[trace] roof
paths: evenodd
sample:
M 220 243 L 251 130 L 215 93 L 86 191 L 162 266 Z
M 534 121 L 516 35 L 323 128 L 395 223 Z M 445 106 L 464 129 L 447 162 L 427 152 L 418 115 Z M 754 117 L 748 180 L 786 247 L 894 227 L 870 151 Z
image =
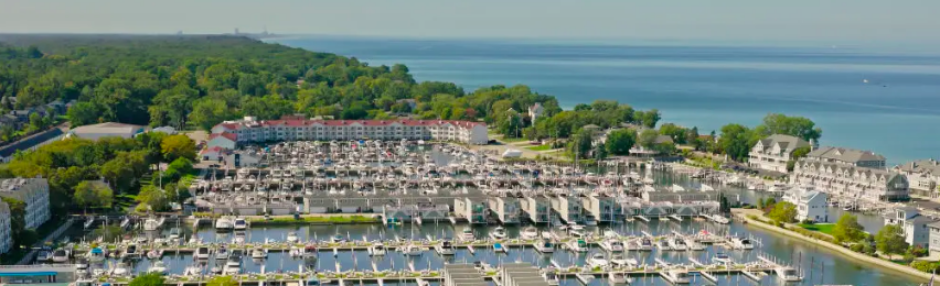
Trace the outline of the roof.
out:
M 921 174 L 925 174 L 936 175 L 940 176 L 940 162 L 933 159 L 926 159 L 924 160 L 920 160 L 908 162 L 897 166 L 894 168 L 897 170 L 908 173 Z
M 224 148 L 217 146 L 213 146 L 215 147 L 210 147 L 200 151 L 200 154 L 205 154 L 213 152 L 220 152 L 225 151 L 225 148 Z
M 224 132 L 220 132 L 222 133 L 214 133 L 209 135 L 208 140 L 212 140 L 216 138 L 221 137 L 228 139 L 232 141 L 236 141 L 237 139 L 237 135 L 232 133 Z
M 794 136 L 783 134 L 774 134 L 760 140 L 760 142 L 763 147 L 761 151 L 766 152 L 770 150 L 775 146 L 779 145 L 781 150 L 786 153 L 789 153 L 800 147 L 807 147 L 811 145 L 808 142 L 800 138 Z
M 936 221 L 938 222 L 934 222 L 932 223 L 926 225 L 931 228 L 940 229 L 940 221 Z
M 857 163 L 863 161 L 884 161 L 886 160 L 884 156 L 876 154 L 870 151 L 867 151 L 854 149 L 838 147 L 825 146 L 818 149 L 814 150 L 807 154 L 807 157 L 814 157 L 834 160 L 849 163 Z
M 92 140 L 96 140 L 104 137 L 115 136 L 129 138 L 144 131 L 145 126 L 113 122 L 105 122 L 107 123 L 102 123 L 77 127 L 72 129 L 70 133 L 78 136 L 78 137 Z
M 673 139 L 669 136 L 663 135 L 658 135 L 654 141 L 655 144 L 674 144 L 674 143 Z
M 8 145 L 0 147 L 0 157 L 8 157 L 14 154 L 18 150 L 27 150 L 49 140 L 55 139 L 65 133 L 60 128 L 54 128 L 45 132 L 41 132 L 19 140 Z

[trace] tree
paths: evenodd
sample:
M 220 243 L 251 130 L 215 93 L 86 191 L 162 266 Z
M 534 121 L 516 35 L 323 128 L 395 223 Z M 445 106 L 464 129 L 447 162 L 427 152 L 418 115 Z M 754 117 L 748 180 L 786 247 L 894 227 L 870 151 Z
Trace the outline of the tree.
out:
M 217 99 L 203 98 L 194 102 L 193 110 L 188 115 L 190 123 L 198 126 L 202 129 L 208 131 L 216 124 L 220 123 L 227 118 L 233 112 L 230 112 L 228 104 L 225 100 Z
M 788 223 L 794 221 L 797 213 L 796 206 L 791 203 L 786 202 L 775 203 L 772 211 L 768 215 L 768 217 L 775 221 L 783 223 Z
M 74 195 L 75 203 L 86 208 L 89 207 L 97 207 L 110 208 L 113 200 L 113 191 L 104 184 L 97 181 L 83 181 L 75 187 L 75 193 Z
M 784 134 L 798 137 L 808 141 L 813 140 L 818 141 L 821 136 L 822 130 L 816 127 L 814 122 L 804 117 L 795 116 L 791 117 L 782 114 L 772 113 L 764 116 L 762 125 L 756 129 L 759 129 L 762 137 L 768 136 L 774 134 Z
M 853 242 L 858 241 L 864 238 L 865 234 L 863 231 L 863 227 L 859 224 L 855 215 L 849 214 L 843 214 L 833 228 L 832 233 L 833 238 L 839 243 L 844 242 Z
M 239 284 L 230 276 L 218 276 L 213 278 L 208 281 L 207 286 L 236 286 Z
M 161 141 L 161 149 L 164 159 L 170 161 L 176 160 L 178 158 L 185 158 L 191 161 L 195 160 L 196 156 L 195 144 L 188 136 L 181 134 L 168 136 Z
M 903 253 L 908 249 L 908 245 L 905 240 L 905 236 L 901 227 L 895 224 L 886 224 L 875 236 L 875 240 L 878 252 L 879 251 L 886 254 L 899 254 Z
M 163 275 L 159 273 L 145 273 L 147 274 L 142 274 L 134 278 L 127 286 L 163 286 L 165 281 Z
M 615 130 L 608 134 L 605 145 L 607 152 L 614 155 L 629 155 L 629 150 L 633 147 L 636 142 L 636 134 L 633 130 L 629 129 L 621 129 L 619 130 Z
M 745 126 L 738 124 L 729 124 L 721 127 L 721 135 L 718 141 L 719 148 L 732 159 L 736 161 L 744 161 L 747 157 L 750 150 L 748 143 L 750 135 L 750 130 Z
M 586 129 L 582 129 L 577 133 L 569 139 L 568 150 L 573 157 L 582 158 L 586 158 L 592 147 L 593 131 Z
M 169 202 L 165 191 L 152 185 L 142 187 L 140 192 L 137 197 L 137 201 L 145 205 L 149 206 L 151 210 L 158 211 L 165 210 L 168 206 Z
M 68 109 L 67 114 L 69 120 L 73 126 L 78 126 L 96 123 L 99 122 L 99 116 L 101 112 L 97 105 L 93 102 L 78 102 L 73 106 Z

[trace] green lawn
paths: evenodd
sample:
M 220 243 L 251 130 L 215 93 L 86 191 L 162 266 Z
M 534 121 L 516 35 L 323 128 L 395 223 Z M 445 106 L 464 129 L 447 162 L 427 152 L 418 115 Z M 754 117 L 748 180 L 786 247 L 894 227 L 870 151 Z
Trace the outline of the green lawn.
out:
M 801 227 L 808 230 L 815 231 L 831 235 L 833 229 L 835 225 L 827 223 L 828 224 L 800 224 L 800 228 Z
M 544 145 L 540 145 L 528 147 L 525 148 L 527 149 L 535 151 L 545 151 L 550 150 L 552 149 L 551 144 L 542 144 Z

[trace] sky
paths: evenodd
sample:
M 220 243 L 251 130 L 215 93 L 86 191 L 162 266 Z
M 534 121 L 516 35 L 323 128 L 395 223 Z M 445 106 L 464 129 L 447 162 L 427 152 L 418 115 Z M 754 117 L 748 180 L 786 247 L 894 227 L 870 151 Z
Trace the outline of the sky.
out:
M 182 31 L 187 34 L 206 33 L 231 33 L 237 27 L 243 32 L 260 32 L 266 27 L 271 33 L 436 38 L 611 39 L 681 39 L 761 41 L 854 41 L 867 42 L 896 41 L 907 42 L 940 41 L 940 0 L 804 0 L 769 1 L 755 0 L 383 0 L 111 0 L 3 0 L 0 6 L 0 33 L 130 33 L 167 34 Z

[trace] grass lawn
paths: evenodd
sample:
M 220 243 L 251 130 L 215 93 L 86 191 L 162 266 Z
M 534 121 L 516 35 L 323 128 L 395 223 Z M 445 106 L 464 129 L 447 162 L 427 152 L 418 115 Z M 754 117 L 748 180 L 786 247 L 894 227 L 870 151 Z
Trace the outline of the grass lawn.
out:
M 800 228 L 801 227 L 808 230 L 815 231 L 831 235 L 833 229 L 835 225 L 827 223 L 828 224 L 800 224 Z
M 525 148 L 527 149 L 535 151 L 545 151 L 550 150 L 552 149 L 551 144 L 542 144 L 544 145 L 540 145 L 528 147 Z

